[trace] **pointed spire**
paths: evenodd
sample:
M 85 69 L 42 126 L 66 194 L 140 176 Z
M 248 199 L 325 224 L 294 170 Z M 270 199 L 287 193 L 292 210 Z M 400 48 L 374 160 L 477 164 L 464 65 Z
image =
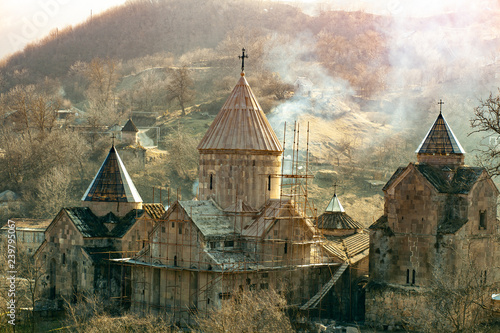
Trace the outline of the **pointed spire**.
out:
M 338 198 L 336 194 L 335 193 L 331 200 L 326 209 L 325 212 L 330 212 L 334 213 L 338 212 L 341 213 L 345 212 L 345 211 Z
M 424 139 L 416 151 L 419 154 L 437 154 L 441 155 L 452 154 L 465 154 L 465 152 L 441 113 L 440 113 Z
M 245 77 L 242 75 L 228 98 L 216 117 L 198 146 L 198 150 L 244 150 L 261 151 L 281 153 L 283 150 L 282 146 L 252 91 Z
M 82 201 L 103 202 L 143 202 L 129 175 L 113 144 L 105 160 L 82 198 Z

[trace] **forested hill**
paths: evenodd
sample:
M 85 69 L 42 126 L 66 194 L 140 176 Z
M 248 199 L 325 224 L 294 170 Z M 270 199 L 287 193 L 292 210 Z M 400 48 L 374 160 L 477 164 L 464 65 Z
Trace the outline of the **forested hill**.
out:
M 316 17 L 307 16 L 300 9 L 288 5 L 271 2 L 244 0 L 205 0 L 166 0 L 146 1 L 141 0 L 130 2 L 107 11 L 84 22 L 53 33 L 40 41 L 26 47 L 24 51 L 16 53 L 0 64 L 0 75 L 3 74 L 4 83 L 1 91 L 5 91 L 17 84 L 34 83 L 46 77 L 54 78 L 64 76 L 71 65 L 78 61 L 89 62 L 96 57 L 126 60 L 159 53 L 171 53 L 175 57 L 198 48 L 215 48 L 225 39 L 236 41 L 237 37 L 243 35 L 259 36 L 274 32 L 293 36 L 306 32 L 316 35 L 325 28 L 331 32 L 349 39 L 360 31 L 376 30 L 382 19 L 369 14 L 361 13 L 326 12 Z M 13 73 L 24 70 L 24 79 L 13 78 Z

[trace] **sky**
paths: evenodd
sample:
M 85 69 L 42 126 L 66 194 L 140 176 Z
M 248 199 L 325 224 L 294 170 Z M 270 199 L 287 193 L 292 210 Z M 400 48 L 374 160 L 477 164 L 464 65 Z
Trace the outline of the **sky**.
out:
M 18 0 L 14 1 L 8 0 L 0 0 L 0 59 L 24 48 L 29 42 L 37 40 L 49 34 L 53 30 L 57 28 L 61 29 L 70 25 L 75 25 L 89 18 L 92 10 L 93 15 L 97 14 L 107 9 L 124 3 L 127 0 Z

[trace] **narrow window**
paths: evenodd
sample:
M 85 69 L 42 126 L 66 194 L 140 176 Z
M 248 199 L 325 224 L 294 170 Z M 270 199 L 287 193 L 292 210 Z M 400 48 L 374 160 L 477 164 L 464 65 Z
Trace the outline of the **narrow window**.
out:
M 209 189 L 212 190 L 213 188 L 213 174 L 210 174 Z
M 479 222 L 479 230 L 485 230 L 487 225 L 486 224 L 486 210 L 482 211 L 480 211 Z
M 66 264 L 66 255 L 64 252 L 62 255 L 62 263 L 63 265 Z
M 412 270 L 412 285 L 416 284 L 415 283 L 416 274 L 415 270 Z
M 288 243 L 286 242 L 284 246 L 284 253 L 287 254 L 288 247 Z
M 484 279 L 483 283 L 486 284 L 487 280 L 487 270 L 485 270 L 484 273 Z
M 271 191 L 271 175 L 268 175 L 268 191 Z
M 172 222 L 171 225 L 172 228 L 176 227 L 175 226 L 175 222 Z
M 406 276 L 406 283 L 409 284 L 410 282 L 410 271 L 411 270 L 407 269 Z
M 177 266 L 177 256 L 174 256 L 174 266 Z
M 182 234 L 182 226 L 179 226 L 178 231 L 179 234 Z

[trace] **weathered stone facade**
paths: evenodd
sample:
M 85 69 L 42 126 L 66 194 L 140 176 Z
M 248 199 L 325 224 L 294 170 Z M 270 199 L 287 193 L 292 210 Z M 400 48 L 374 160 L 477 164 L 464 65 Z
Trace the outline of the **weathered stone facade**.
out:
M 368 323 L 380 326 L 398 326 L 404 324 L 404 313 L 410 311 L 415 318 L 425 305 L 423 296 L 438 275 L 447 274 L 452 281 L 471 260 L 479 278 L 485 281 L 498 281 L 500 277 L 498 268 L 491 264 L 498 260 L 499 240 L 497 214 L 497 204 L 498 190 L 484 169 L 463 165 L 463 152 L 458 142 L 450 143 L 442 139 L 456 140 L 452 133 L 445 137 L 425 138 L 424 142 L 441 142 L 438 147 L 427 147 L 425 153 L 418 151 L 419 163 L 410 163 L 407 167 L 398 169 L 383 189 L 385 197 L 384 215 L 370 227 L 370 283 L 367 293 L 366 310 Z M 441 114 L 428 135 L 438 135 L 433 131 L 439 122 L 450 131 Z M 459 150 L 444 153 L 439 150 L 455 145 Z

